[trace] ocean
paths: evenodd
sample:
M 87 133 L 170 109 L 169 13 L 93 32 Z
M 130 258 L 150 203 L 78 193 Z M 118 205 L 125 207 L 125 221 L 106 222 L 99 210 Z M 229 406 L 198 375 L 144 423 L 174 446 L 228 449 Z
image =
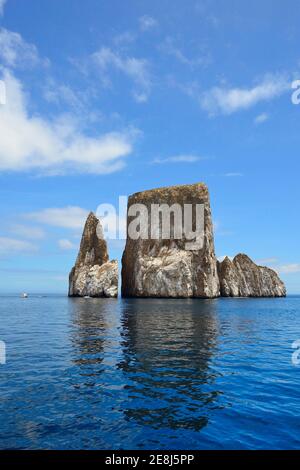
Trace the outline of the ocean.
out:
M 0 366 L 0 449 L 187 449 L 295 449 L 300 447 L 300 367 L 292 363 L 292 343 L 300 337 L 300 296 L 278 299 L 218 299 L 214 300 L 120 299 L 71 299 L 57 295 L 31 295 L 28 299 L 2 295 L 0 299 L 0 340 L 6 345 L 6 363 Z

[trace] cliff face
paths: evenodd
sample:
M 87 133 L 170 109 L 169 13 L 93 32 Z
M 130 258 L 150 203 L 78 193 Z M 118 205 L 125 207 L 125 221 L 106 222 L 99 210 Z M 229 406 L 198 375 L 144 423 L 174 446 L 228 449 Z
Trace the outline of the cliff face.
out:
M 218 262 L 218 272 L 220 283 L 220 294 L 224 297 L 286 297 L 286 292 L 285 285 L 280 279 L 276 272 L 269 268 L 256 265 L 246 254 L 239 254 L 231 261 L 227 256 L 222 262 Z
M 190 297 L 213 298 L 219 296 L 219 281 L 217 271 L 217 263 L 214 250 L 213 227 L 212 223 L 208 189 L 204 184 L 200 184 L 169 187 L 140 192 L 129 197 L 128 204 L 128 211 L 134 204 L 143 204 L 148 210 L 149 215 L 153 204 L 166 204 L 170 207 L 174 204 L 179 205 L 184 211 L 184 205 L 189 204 L 194 206 L 204 204 L 204 243 L 201 249 L 186 249 L 187 244 L 190 240 L 184 235 L 182 239 L 176 239 L 172 234 L 175 222 L 171 220 L 171 237 L 167 239 L 153 239 L 150 235 L 151 227 L 148 223 L 149 239 L 133 239 L 128 236 L 122 260 L 122 296 L 127 297 L 167 297 L 174 298 L 181 297 L 186 298 Z M 127 228 L 134 218 L 128 215 Z M 195 229 L 195 211 L 193 211 L 193 225 Z
M 106 241 L 98 237 L 102 232 L 102 228 L 100 222 L 95 215 L 91 212 L 88 217 L 85 225 L 81 241 L 80 248 L 75 265 L 70 273 L 69 280 L 69 297 L 76 297 L 89 296 L 94 297 L 117 297 L 118 291 L 118 265 L 117 260 L 109 261 Z

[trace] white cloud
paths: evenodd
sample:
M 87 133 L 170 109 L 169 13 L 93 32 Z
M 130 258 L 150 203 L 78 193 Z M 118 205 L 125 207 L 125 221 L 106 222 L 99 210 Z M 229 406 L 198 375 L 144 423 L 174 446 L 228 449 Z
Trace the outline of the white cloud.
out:
M 67 104 L 76 109 L 82 108 L 82 104 L 84 100 L 84 95 L 77 94 L 70 86 L 63 84 L 57 84 L 51 79 L 44 88 L 44 95 L 47 101 L 54 103 L 66 102 Z
M 32 44 L 26 42 L 19 33 L 13 32 L 8 30 L 4 28 L 0 28 L 0 61 L 5 65 L 9 67 L 20 67 L 25 68 L 33 66 L 38 64 L 43 65 L 48 65 L 49 61 L 46 59 L 42 60 L 39 56 L 36 46 Z
M 98 109 L 91 109 L 91 105 L 97 96 L 97 92 L 95 88 L 91 86 L 83 90 L 74 88 L 64 83 L 60 83 L 49 77 L 44 86 L 43 89 L 44 98 L 50 103 L 56 106 L 60 109 L 64 109 L 65 114 L 68 111 L 73 113 L 76 118 L 80 120 L 81 124 L 87 127 L 88 125 L 103 122 L 104 116 L 102 112 Z
M 238 172 L 228 172 L 230 173 L 225 173 L 225 175 L 223 176 L 228 177 L 242 177 L 243 175 L 242 173 Z
M 256 263 L 259 265 L 267 265 L 276 263 L 278 261 L 277 258 L 273 257 L 274 258 L 265 258 L 256 260 Z
M 287 274 L 300 273 L 300 265 L 299 263 L 295 263 L 280 265 L 278 263 L 278 259 L 275 257 L 269 257 L 271 258 L 260 259 L 256 260 L 256 263 L 261 266 L 269 266 L 279 274 Z
M 120 170 L 125 165 L 124 158 L 132 152 L 132 142 L 136 134 L 135 129 L 120 133 L 109 133 L 94 137 L 86 136 L 81 130 L 79 124 L 74 117 L 58 117 L 53 120 L 30 114 L 28 110 L 28 104 L 21 83 L 11 73 L 6 70 L 3 77 L 6 85 L 6 105 L 0 107 L 0 126 L 1 130 L 0 149 L 0 171 L 8 170 L 15 171 L 37 170 L 47 174 L 60 174 L 80 172 L 85 173 L 107 174 Z
M 41 239 L 45 237 L 45 233 L 44 230 L 38 227 L 33 227 L 20 224 L 15 224 L 17 225 L 13 225 L 10 229 L 10 232 L 18 236 L 30 239 Z
M 203 160 L 206 158 L 195 155 L 183 154 L 181 155 L 174 156 L 168 157 L 163 159 L 157 158 L 152 161 L 152 163 L 160 164 L 169 163 L 194 163 L 198 161 Z
M 145 15 L 139 18 L 139 23 L 140 29 L 144 32 L 148 31 L 158 26 L 158 21 L 154 18 L 148 15 Z
M 197 57 L 193 58 L 188 57 L 181 49 L 174 44 L 174 40 L 170 37 L 167 37 L 164 41 L 159 47 L 160 50 L 165 53 L 176 58 L 181 63 L 192 67 L 199 66 L 208 66 L 211 62 L 211 57 L 209 53 L 205 51 Z
M 68 282 L 68 275 L 66 274 L 67 275 L 63 275 L 53 276 L 51 279 L 55 281 L 64 282 Z
M 119 34 L 114 37 L 113 42 L 117 45 L 124 46 L 125 44 L 129 44 L 135 41 L 136 39 L 136 35 L 133 33 L 129 31 L 125 31 L 125 32 Z
M 0 237 L 0 256 L 9 256 L 21 253 L 29 253 L 33 252 L 37 249 L 35 245 L 27 241 L 20 240 L 6 237 Z
M 61 208 L 47 208 L 40 211 L 24 214 L 24 218 L 48 225 L 65 228 L 72 229 L 82 229 L 89 213 L 89 211 L 80 207 L 76 206 L 69 206 Z
M 213 228 L 214 232 L 217 232 L 219 229 L 221 224 L 220 223 L 218 220 L 213 220 Z
M 260 114 L 254 119 L 254 123 L 256 124 L 260 124 L 263 123 L 269 119 L 269 115 L 266 113 L 262 113 Z
M 215 235 L 220 236 L 229 236 L 233 235 L 233 232 L 229 230 L 227 230 L 222 228 L 223 224 L 218 220 L 214 219 L 213 222 L 213 228 Z
M 4 12 L 4 8 L 6 1 L 7 0 L 0 0 L 0 16 L 2 16 Z
M 215 87 L 207 91 L 200 96 L 200 106 L 212 116 L 219 114 L 226 114 L 228 115 L 240 110 L 249 108 L 260 102 L 273 100 L 271 99 L 278 97 L 286 91 L 290 89 L 290 84 L 288 79 L 281 75 L 268 75 L 258 84 L 249 88 L 237 88 Z
M 66 239 L 62 239 L 58 241 L 58 243 L 59 247 L 63 250 L 73 250 L 77 248 L 77 245 L 70 241 L 71 240 Z
M 142 93 L 136 92 L 134 90 L 133 95 L 133 96 L 136 102 L 140 103 L 144 103 L 148 101 L 148 94 L 146 93 L 140 92 Z
M 300 264 L 294 263 L 292 264 L 288 264 L 277 267 L 278 272 L 283 274 L 298 273 L 300 272 Z
M 109 83 L 109 79 L 106 74 L 108 73 L 109 68 L 113 68 L 124 74 L 133 81 L 137 89 L 133 90 L 133 95 L 135 98 L 142 95 L 143 99 L 137 99 L 138 102 L 143 102 L 147 100 L 149 95 L 152 84 L 149 71 L 149 62 L 145 59 L 126 56 L 125 57 L 107 47 L 103 47 L 92 55 L 92 60 L 100 72 L 101 72 L 103 81 L 107 84 Z

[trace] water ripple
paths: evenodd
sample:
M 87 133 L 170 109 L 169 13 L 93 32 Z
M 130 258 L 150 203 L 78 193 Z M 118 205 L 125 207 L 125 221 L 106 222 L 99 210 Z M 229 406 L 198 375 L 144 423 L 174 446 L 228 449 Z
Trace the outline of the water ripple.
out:
M 31 297 L 25 301 L 12 296 L 1 296 L 0 301 L 0 339 L 7 343 L 7 365 L 0 365 L 0 405 L 1 423 L 0 448 L 5 449 L 262 449 L 298 449 L 300 442 L 300 399 L 299 395 L 300 369 L 291 364 L 292 342 L 300 337 L 299 296 L 282 299 L 222 299 L 210 301 L 196 300 L 153 300 L 68 299 L 61 296 Z

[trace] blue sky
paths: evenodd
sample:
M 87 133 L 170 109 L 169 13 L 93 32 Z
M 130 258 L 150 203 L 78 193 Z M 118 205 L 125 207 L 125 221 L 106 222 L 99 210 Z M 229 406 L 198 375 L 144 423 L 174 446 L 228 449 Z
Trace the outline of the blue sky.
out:
M 289 293 L 300 293 L 299 217 L 296 205 L 300 198 L 299 171 L 300 107 L 291 103 L 292 80 L 300 79 L 299 24 L 300 5 L 298 1 L 262 0 L 258 1 L 230 0 L 125 0 L 0 0 L 0 78 L 6 85 L 6 105 L 0 105 L 0 292 L 66 292 L 67 275 L 74 262 L 86 213 L 102 203 L 117 204 L 119 196 L 154 187 L 203 181 L 209 186 L 215 227 L 216 254 L 222 256 L 245 252 L 256 261 L 276 268 L 287 285 Z M 121 258 L 122 242 L 114 242 L 109 256 Z

